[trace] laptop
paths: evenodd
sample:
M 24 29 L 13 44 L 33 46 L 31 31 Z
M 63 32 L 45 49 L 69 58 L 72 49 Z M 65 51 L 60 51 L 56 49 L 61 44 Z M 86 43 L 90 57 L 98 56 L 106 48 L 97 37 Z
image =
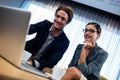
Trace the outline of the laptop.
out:
M 25 54 L 29 54 L 28 52 L 24 50 L 25 44 L 26 35 L 27 35 L 29 28 L 29 24 L 31 13 L 32 12 L 28 11 L 18 8 L 11 7 L 0 5 L 0 57 L 2 57 L 17 67 L 23 70 L 25 70 L 41 76 L 46 77 L 48 78 L 49 76 L 36 68 L 31 66 L 27 64 L 26 63 L 25 59 L 28 55 L 25 57 L 24 56 Z

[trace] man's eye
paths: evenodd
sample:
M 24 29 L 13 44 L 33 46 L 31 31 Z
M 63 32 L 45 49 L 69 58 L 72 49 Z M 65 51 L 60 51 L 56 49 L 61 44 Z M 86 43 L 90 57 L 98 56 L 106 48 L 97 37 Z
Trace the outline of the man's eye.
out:
M 55 16 L 58 18 L 61 16 L 57 15 Z
M 66 19 L 62 17 L 61 19 L 64 20 Z

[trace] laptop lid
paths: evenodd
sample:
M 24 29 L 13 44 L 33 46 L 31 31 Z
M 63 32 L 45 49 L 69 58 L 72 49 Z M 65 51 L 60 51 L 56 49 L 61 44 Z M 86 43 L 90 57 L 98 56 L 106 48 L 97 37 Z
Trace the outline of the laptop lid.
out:
M 26 35 L 28 31 L 28 27 L 31 14 L 30 12 L 19 8 L 10 7 L 6 6 L 0 5 L 0 56 L 1 56 L 13 64 L 18 67 L 20 67 L 21 63 L 21 61 L 24 49 L 25 43 L 25 41 Z
M 5 6 L 0 5 L 0 56 L 4 58 L 11 63 L 17 67 L 23 70 L 24 70 L 37 74 L 37 75 L 41 75 L 41 76 L 49 78 L 49 76 L 41 71 L 38 70 L 38 69 L 31 66 L 27 65 L 25 61 L 26 61 L 29 56 L 30 58 L 30 53 L 24 50 L 25 44 L 26 35 L 27 35 L 29 27 L 28 27 L 31 14 L 30 12 L 19 8 L 17 8 Z

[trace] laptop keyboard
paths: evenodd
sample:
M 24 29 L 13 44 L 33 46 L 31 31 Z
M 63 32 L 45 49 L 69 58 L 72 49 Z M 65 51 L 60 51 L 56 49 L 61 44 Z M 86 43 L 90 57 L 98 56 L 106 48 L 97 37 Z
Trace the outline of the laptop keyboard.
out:
M 44 77 L 49 78 L 49 77 L 50 76 L 45 73 L 32 66 L 28 65 L 23 59 L 21 65 L 22 69 L 23 69 L 31 72 Z

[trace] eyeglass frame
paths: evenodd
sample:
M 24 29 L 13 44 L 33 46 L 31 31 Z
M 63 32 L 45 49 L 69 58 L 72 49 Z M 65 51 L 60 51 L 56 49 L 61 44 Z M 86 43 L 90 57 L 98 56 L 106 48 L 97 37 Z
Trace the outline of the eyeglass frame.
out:
M 85 33 L 87 32 L 92 33 L 98 32 L 96 31 L 98 30 L 88 29 L 90 30 L 86 29 L 81 30 Z

